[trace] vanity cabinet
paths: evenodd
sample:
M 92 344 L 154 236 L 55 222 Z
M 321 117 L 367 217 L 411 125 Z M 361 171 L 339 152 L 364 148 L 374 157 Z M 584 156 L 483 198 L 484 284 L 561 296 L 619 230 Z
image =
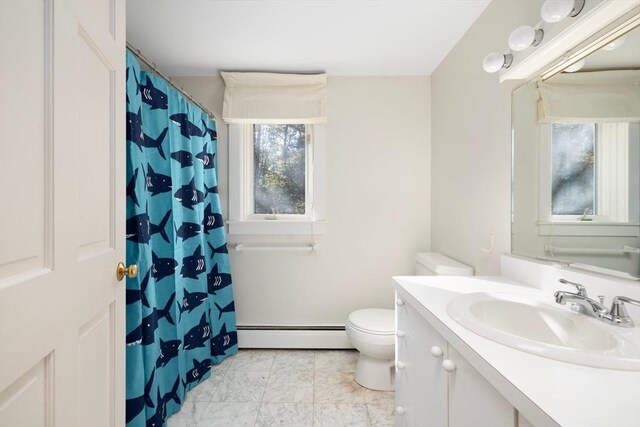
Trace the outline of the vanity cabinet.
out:
M 406 427 L 513 427 L 517 425 L 516 412 L 512 405 L 496 391 L 409 303 L 400 296 L 396 296 L 397 331 L 396 336 L 396 425 Z

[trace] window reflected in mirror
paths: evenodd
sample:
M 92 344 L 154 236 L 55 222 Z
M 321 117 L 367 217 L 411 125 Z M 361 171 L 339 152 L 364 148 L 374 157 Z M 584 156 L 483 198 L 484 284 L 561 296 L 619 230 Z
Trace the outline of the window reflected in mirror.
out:
M 640 279 L 640 30 L 636 28 L 619 39 L 606 45 L 580 61 L 567 65 L 564 71 L 545 80 L 535 79 L 516 89 L 512 95 L 513 149 L 512 224 L 512 254 L 595 267 L 600 270 Z
M 584 219 L 588 213 L 596 213 L 595 176 L 596 148 L 595 123 L 579 123 L 575 124 L 561 123 L 552 123 L 551 156 L 552 160 L 551 171 L 551 212 L 553 216 L 581 215 Z

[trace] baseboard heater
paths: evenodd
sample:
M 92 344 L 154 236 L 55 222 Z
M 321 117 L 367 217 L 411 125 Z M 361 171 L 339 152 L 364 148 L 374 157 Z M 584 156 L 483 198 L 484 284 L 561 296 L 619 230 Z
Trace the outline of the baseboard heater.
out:
M 344 326 L 288 326 L 252 325 L 238 325 L 238 343 L 240 348 L 274 348 L 278 349 L 282 348 L 291 349 L 340 349 L 353 348 L 346 335 Z

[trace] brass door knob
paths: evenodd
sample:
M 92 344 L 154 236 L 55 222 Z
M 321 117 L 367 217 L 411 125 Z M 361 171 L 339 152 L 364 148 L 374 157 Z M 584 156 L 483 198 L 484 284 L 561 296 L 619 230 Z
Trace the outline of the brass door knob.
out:
M 116 272 L 117 280 L 122 281 L 125 276 L 131 278 L 135 278 L 138 272 L 138 268 L 136 264 L 131 264 L 127 268 L 123 262 L 119 262 L 117 265 Z

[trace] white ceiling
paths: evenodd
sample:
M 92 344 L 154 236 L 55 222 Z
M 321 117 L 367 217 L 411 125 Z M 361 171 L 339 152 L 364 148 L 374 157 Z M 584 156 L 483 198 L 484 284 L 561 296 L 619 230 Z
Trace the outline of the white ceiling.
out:
M 211 75 L 220 70 L 306 71 L 323 71 L 335 75 L 414 75 L 431 74 L 491 0 L 300 0 L 240 0 L 230 1 L 208 0 L 127 0 L 127 40 L 157 64 L 160 69 L 170 75 Z

